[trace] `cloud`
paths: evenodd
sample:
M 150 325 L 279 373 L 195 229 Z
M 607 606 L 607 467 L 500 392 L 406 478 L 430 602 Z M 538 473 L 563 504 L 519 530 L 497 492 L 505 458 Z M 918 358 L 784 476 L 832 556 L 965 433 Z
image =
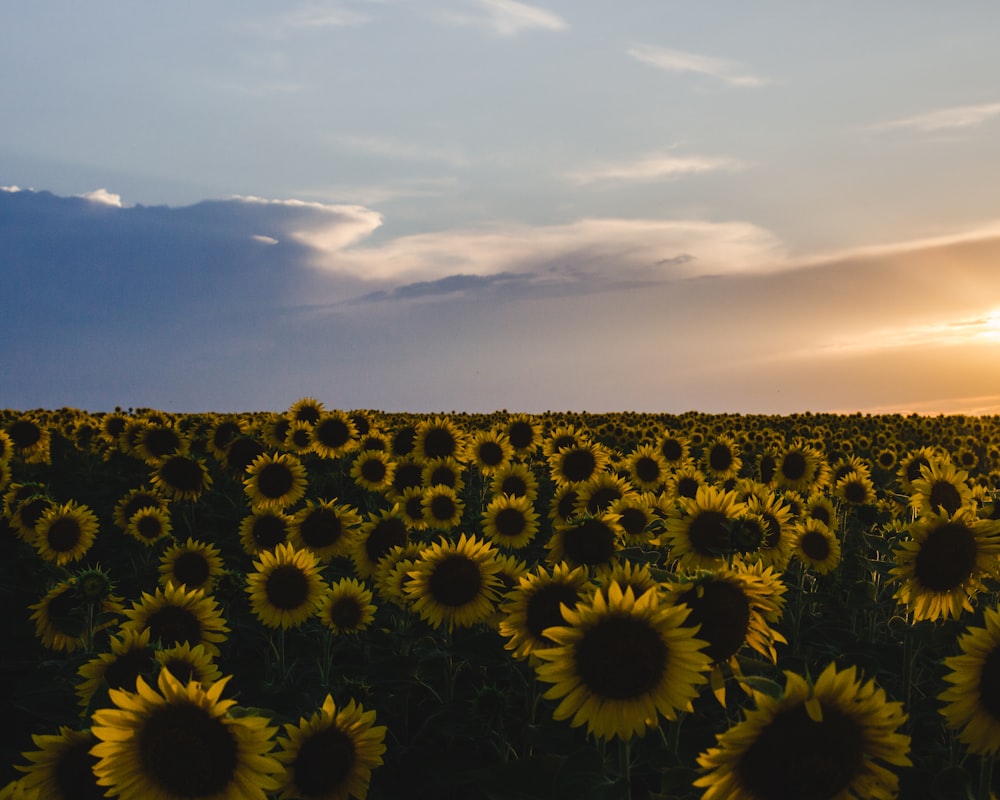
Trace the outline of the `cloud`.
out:
M 1000 103 L 987 103 L 983 104 L 943 108 L 909 117 L 898 119 L 869 126 L 869 130 L 886 130 L 909 129 L 926 132 L 977 127 L 1000 115 Z
M 455 148 L 429 147 L 425 145 L 384 136 L 343 136 L 332 140 L 335 146 L 352 152 L 397 160 L 416 161 L 441 161 L 453 166 L 462 166 L 468 164 L 468 158 L 464 153 Z
M 514 36 L 525 30 L 563 30 L 568 27 L 567 23 L 558 15 L 535 6 L 513 0 L 469 0 L 469 4 L 480 9 L 483 13 L 474 15 L 464 11 L 443 12 L 440 16 L 442 20 L 451 25 L 487 28 L 497 34 L 504 36 Z
M 121 208 L 122 206 L 122 200 L 119 194 L 112 193 L 103 188 L 96 190 L 78 195 L 78 196 L 91 201 Z
M 690 72 L 707 75 L 733 86 L 744 87 L 759 87 L 769 82 L 765 79 L 749 73 L 738 63 L 679 50 L 660 48 L 642 44 L 629 47 L 627 54 L 642 62 L 662 70 L 673 72 Z
M 663 179 L 673 179 L 685 175 L 724 170 L 736 170 L 745 167 L 744 163 L 733 158 L 702 156 L 674 156 L 659 154 L 654 154 L 624 162 L 599 164 L 569 172 L 566 176 L 570 182 L 579 185 L 605 181 L 653 181 Z

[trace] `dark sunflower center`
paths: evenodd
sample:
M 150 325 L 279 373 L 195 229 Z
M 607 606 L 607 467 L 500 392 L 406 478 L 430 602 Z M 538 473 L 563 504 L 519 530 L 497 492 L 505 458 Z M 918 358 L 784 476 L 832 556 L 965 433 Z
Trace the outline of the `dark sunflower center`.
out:
M 621 498 L 622 494 L 620 490 L 614 487 L 601 487 L 597 491 L 593 492 L 588 500 L 587 509 L 589 513 L 595 514 L 609 507 L 612 502 Z
M 676 492 L 678 496 L 692 499 L 695 498 L 700 484 L 694 477 L 685 476 L 678 479 L 676 486 Z
M 241 474 L 252 464 L 254 460 L 265 452 L 264 446 L 257 440 L 250 437 L 239 437 L 232 442 L 226 453 L 226 459 L 231 469 Z
M 623 529 L 626 535 L 635 537 L 641 535 L 645 530 L 650 521 L 643 509 L 629 507 L 624 509 L 620 513 L 619 523 Z
M 104 679 L 109 687 L 115 689 L 123 689 L 134 692 L 136 688 L 136 679 L 141 676 L 149 675 L 152 671 L 155 664 L 155 659 L 151 648 L 142 647 L 131 649 L 119 655 L 114 661 L 109 664 L 104 673 Z
M 577 564 L 595 565 L 607 562 L 616 553 L 616 533 L 607 524 L 598 519 L 585 519 L 564 531 L 563 545 L 565 552 L 569 559 Z
M 736 520 L 731 523 L 730 537 L 731 547 L 735 552 L 746 553 L 756 551 L 763 543 L 765 536 L 765 529 L 756 517 L 750 517 Z
M 1000 647 L 995 647 L 984 660 L 979 682 L 980 706 L 995 720 L 1000 720 Z
M 518 450 L 523 450 L 530 446 L 534 439 L 534 431 L 530 423 L 523 421 L 515 421 L 509 425 L 507 431 L 509 440 L 514 448 Z
M 341 519 L 333 510 L 325 508 L 318 508 L 313 510 L 305 516 L 300 525 L 300 532 L 306 545 L 311 548 L 320 549 L 331 545 L 338 541 L 345 533 Z
M 949 521 L 931 531 L 921 546 L 914 561 L 914 575 L 921 585 L 932 591 L 941 592 L 951 591 L 966 581 L 970 576 L 975 568 L 978 549 L 973 531 L 963 524 Z
M 146 625 L 150 630 L 151 640 L 159 642 L 166 647 L 185 642 L 195 645 L 201 641 L 203 631 L 201 623 L 195 613 L 184 607 L 173 605 L 165 605 L 148 616 Z
M 147 430 L 143 439 L 143 442 L 147 450 L 154 456 L 158 458 L 174 452 L 180 447 L 181 441 L 179 435 L 172 428 L 162 428 L 158 427 Z
M 921 468 L 930 465 L 929 460 L 925 457 L 920 457 L 912 460 L 906 467 L 906 474 L 907 480 L 911 483 L 921 477 Z
M 309 583 L 307 577 L 300 568 L 292 564 L 284 564 L 272 569 L 265 582 L 265 593 L 268 601 L 271 605 L 280 610 L 294 610 L 299 608 L 307 601 L 309 594 Z
M 807 462 L 805 456 L 796 450 L 785 454 L 781 464 L 781 472 L 787 480 L 793 481 L 797 481 L 801 479 L 805 476 L 807 468 Z
M 239 424 L 235 422 L 223 422 L 216 426 L 212 433 L 212 443 L 218 450 L 225 450 L 241 432 Z
M 255 517 L 252 530 L 253 539 L 260 549 L 271 549 L 285 542 L 287 537 L 287 522 L 279 517 L 267 515 Z
M 496 466 L 502 463 L 504 459 L 504 453 L 502 447 L 494 441 L 488 441 L 480 444 L 478 451 L 478 457 L 481 463 L 487 466 Z
M 93 768 L 99 760 L 88 752 L 99 741 L 93 735 L 89 735 L 65 749 L 59 756 L 52 770 L 53 778 L 61 797 L 83 800 L 100 800 L 105 797 L 105 788 L 98 786 Z
M 718 472 L 723 472 L 730 469 L 733 463 L 734 457 L 731 449 L 726 444 L 715 444 L 710 448 L 708 461 L 710 468 Z
M 735 654 L 744 643 L 748 634 L 751 612 L 749 600 L 739 587 L 727 581 L 715 580 L 701 584 L 702 593 L 700 597 L 696 586 L 680 596 L 678 602 L 685 604 L 691 609 L 684 625 L 690 627 L 701 625 L 696 638 L 709 643 L 704 652 L 715 662 L 722 662 Z
M 763 483 L 769 483 L 777 470 L 777 459 L 772 455 L 766 454 L 761 458 L 759 468 L 760 478 Z
M 72 550 L 80 543 L 82 531 L 79 521 L 71 517 L 59 517 L 49 527 L 47 533 L 47 541 L 52 550 L 58 553 L 68 552 Z
M 142 539 L 151 540 L 158 538 L 163 530 L 162 520 L 157 515 L 147 515 L 139 518 L 135 526 L 136 531 Z
M 781 523 L 776 517 L 769 513 L 761 514 L 765 529 L 764 538 L 761 547 L 766 548 L 773 548 L 779 544 L 781 537 L 782 528 Z
M 560 518 L 564 519 L 568 519 L 572 514 L 578 498 L 578 493 L 572 490 L 566 492 L 561 496 L 557 505 L 557 512 Z
M 205 584 L 210 575 L 210 565 L 202 553 L 193 551 L 187 551 L 177 556 L 173 563 L 173 574 L 179 582 L 189 587 L 198 588 Z
M 286 464 L 275 462 L 266 464 L 257 474 L 256 479 L 257 490 L 267 499 L 275 499 L 280 498 L 287 494 L 294 487 L 294 476 Z
M 597 464 L 594 454 L 589 449 L 582 448 L 569 451 L 563 459 L 562 472 L 568 482 L 580 482 L 588 480 L 594 474 Z
M 195 492 L 202 489 L 203 475 L 200 464 L 193 459 L 183 456 L 174 456 L 165 461 L 161 466 L 160 475 L 167 484 L 179 490 L 186 492 Z
M 814 505 L 809 510 L 809 517 L 816 519 L 829 527 L 830 526 L 831 518 L 830 511 L 828 507 L 824 505 Z
M 527 485 L 523 478 L 517 475 L 509 475 L 504 478 L 500 486 L 500 494 L 506 494 L 510 496 L 526 496 L 528 489 Z
M 660 634 L 645 619 L 616 614 L 601 619 L 592 627 L 585 630 L 575 647 L 574 660 L 576 671 L 585 685 L 599 697 L 614 700 L 624 700 L 639 697 L 654 690 L 661 682 L 668 665 L 669 651 Z
M 396 493 L 401 494 L 408 488 L 421 486 L 422 480 L 422 469 L 420 465 L 412 462 L 408 462 L 401 465 L 397 466 L 392 483 L 393 488 Z
M 365 541 L 365 548 L 369 561 L 375 565 L 381 559 L 395 546 L 402 546 L 407 543 L 408 535 L 405 523 L 397 517 L 387 517 L 380 521 L 371 530 Z M 418 509 L 417 516 L 421 516 Z M 418 496 L 417 500 L 419 509 L 419 500 Z
M 437 467 L 431 471 L 428 482 L 429 486 L 443 485 L 454 488 L 457 482 L 458 477 L 454 470 L 445 465 Z
M 635 473 L 641 482 L 646 483 L 653 483 L 658 481 L 661 476 L 661 471 L 659 463 L 655 459 L 645 456 L 636 460 L 634 467 Z
M 362 463 L 360 473 L 363 478 L 368 482 L 376 484 L 380 483 L 385 479 L 387 472 L 387 466 L 380 458 L 368 458 Z
M 528 599 L 526 603 L 526 625 L 532 636 L 537 640 L 543 640 L 547 643 L 553 644 L 543 633 L 547 628 L 567 625 L 566 621 L 562 615 L 560 605 L 564 604 L 571 609 L 575 608 L 579 597 L 577 590 L 571 585 L 560 583 L 552 583 L 543 586 L 534 592 Z
M 23 526 L 32 529 L 36 526 L 39 520 L 44 513 L 51 505 L 49 500 L 44 497 L 38 497 L 27 500 L 18 507 L 17 514 Z
M 343 420 L 337 417 L 331 417 L 319 421 L 314 428 L 313 434 L 318 442 L 324 446 L 334 450 L 342 447 L 350 441 L 351 435 L 350 426 Z
M 143 774 L 160 790 L 177 797 L 198 798 L 219 795 L 227 791 L 235 776 L 239 765 L 237 740 L 226 724 L 195 705 L 189 704 L 163 705 L 155 710 L 138 733 L 138 750 Z
M 127 502 L 123 505 L 122 517 L 126 520 L 130 519 L 136 512 L 145 508 L 156 508 L 160 507 L 160 499 L 156 496 L 145 493 L 141 493 L 134 496 Z
M 950 515 L 960 508 L 962 503 L 962 498 L 960 492 L 951 482 L 943 480 L 937 480 L 931 486 L 929 500 L 931 507 L 936 511 L 944 510 Z
M 455 554 L 446 557 L 432 567 L 428 582 L 428 591 L 436 602 L 449 607 L 461 607 L 473 601 L 479 594 L 483 586 L 483 579 L 480 567 L 476 562 L 462 555 Z
M 864 766 L 864 741 L 859 723 L 834 708 L 822 707 L 822 722 L 815 722 L 810 718 L 803 705 L 797 705 L 776 715 L 746 750 L 736 767 L 741 783 L 753 797 L 763 800 L 828 800 L 837 796 L 854 781 Z
M 163 664 L 161 668 L 165 669 L 182 684 L 186 684 L 193 680 L 197 680 L 199 676 L 195 667 L 192 662 L 180 657 L 168 658 Z
M 878 457 L 878 462 L 881 467 L 888 469 L 892 467 L 895 463 L 896 458 L 895 454 L 890 451 L 882 451 Z
M 576 446 L 577 442 L 575 437 L 571 435 L 564 435 L 555 439 L 551 444 L 552 452 L 558 452 L 563 448 Z
M 715 556 L 725 552 L 729 545 L 729 518 L 722 512 L 714 510 L 702 510 L 692 517 L 689 523 L 687 535 L 693 550 L 702 555 Z
M 799 545 L 807 557 L 816 562 L 822 562 L 829 558 L 831 551 L 830 543 L 825 535 L 819 531 L 809 530 L 802 534 L 800 538 Z
M 432 519 L 438 521 L 448 521 L 452 520 L 456 513 L 457 507 L 453 498 L 447 495 L 439 494 L 433 497 L 428 507 L 429 512 Z
M 353 738 L 334 725 L 311 735 L 302 742 L 292 767 L 295 782 L 300 794 L 306 797 L 324 797 L 331 796 L 344 786 L 355 764 L 356 758 L 356 750 Z
M 329 617 L 334 626 L 341 629 L 352 629 L 359 625 L 363 617 L 362 608 L 356 597 L 344 596 L 335 601 L 328 611 Z
M 297 427 L 292 432 L 291 437 L 291 441 L 295 448 L 306 449 L 310 444 L 312 436 L 312 428 L 307 428 Z
M 313 405 L 303 405 L 297 409 L 294 416 L 295 420 L 306 422 L 310 424 L 314 424 L 319 420 L 321 413 L 319 408 Z
M 494 524 L 498 534 L 502 536 L 511 537 L 516 537 L 523 533 L 527 526 L 527 521 L 522 511 L 518 508 L 506 507 L 497 512 L 494 518 Z
M 415 429 L 411 426 L 405 426 L 397 431 L 394 435 L 391 442 L 391 450 L 394 455 L 399 456 L 403 456 L 407 455 L 413 451 L 415 443 Z
M 457 448 L 457 443 L 454 437 L 450 431 L 444 428 L 432 428 L 426 432 L 424 439 L 424 449 L 425 457 L 429 459 L 454 455 Z
M 13 442 L 15 447 L 20 449 L 24 449 L 32 447 L 40 441 L 42 437 L 42 432 L 40 427 L 31 421 L 21 420 L 13 423 L 6 428 L 8 434 Z
M 867 502 L 869 498 L 869 494 L 866 484 L 860 480 L 852 480 L 845 484 L 843 490 L 845 499 L 854 504 L 861 504 Z
M 674 462 L 680 459 L 683 455 L 683 446 L 680 441 L 671 438 L 664 441 L 661 445 L 660 452 L 669 462 Z

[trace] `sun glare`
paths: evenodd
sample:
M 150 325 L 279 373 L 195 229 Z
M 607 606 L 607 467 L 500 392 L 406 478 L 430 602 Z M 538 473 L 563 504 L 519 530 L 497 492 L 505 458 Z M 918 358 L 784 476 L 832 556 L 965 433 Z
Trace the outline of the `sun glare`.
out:
M 1000 309 L 995 309 L 987 313 L 983 323 L 984 329 L 983 336 L 992 341 L 1000 341 Z

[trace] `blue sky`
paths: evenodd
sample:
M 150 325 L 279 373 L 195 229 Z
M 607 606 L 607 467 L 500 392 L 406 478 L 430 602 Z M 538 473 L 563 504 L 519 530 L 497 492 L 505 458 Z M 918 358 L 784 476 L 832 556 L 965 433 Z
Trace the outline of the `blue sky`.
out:
M 12 364 L 0 386 L 0 407 L 75 406 L 91 410 L 142 405 L 182 411 L 283 408 L 307 394 L 332 407 L 433 410 L 888 411 L 1000 413 L 1000 276 L 1000 120 L 999 6 L 991 2 L 738 3 L 469 0 L 124 4 L 37 1 L 0 6 L 0 218 L 1 278 L 14 300 L 0 321 L 0 335 Z

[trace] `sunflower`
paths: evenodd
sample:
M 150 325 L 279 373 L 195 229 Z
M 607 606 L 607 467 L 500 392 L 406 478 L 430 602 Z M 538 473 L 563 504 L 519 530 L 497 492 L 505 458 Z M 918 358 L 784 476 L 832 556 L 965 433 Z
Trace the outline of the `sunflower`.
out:
M 893 597 L 912 612 L 915 620 L 931 620 L 952 617 L 957 619 L 963 610 L 972 610 L 970 600 L 979 590 L 983 576 L 997 575 L 997 557 L 1000 552 L 1000 521 L 979 519 L 968 508 L 960 508 L 954 514 L 938 513 L 925 514 L 907 526 L 910 539 L 900 542 L 892 552 L 896 565 L 890 572 L 891 579 L 903 582 Z
M 320 560 L 307 549 L 296 549 L 290 542 L 277 546 L 274 550 L 262 552 L 258 560 L 253 562 L 254 570 L 247 575 L 246 591 L 250 598 L 251 609 L 260 622 L 268 627 L 285 629 L 300 626 L 318 610 L 323 600 L 325 586 L 320 571 Z
M 80 560 L 92 546 L 98 533 L 99 524 L 96 516 L 88 506 L 71 501 L 64 504 L 51 506 L 42 514 L 35 527 L 34 545 L 40 557 L 45 560 L 61 566 Z
M 51 432 L 48 427 L 35 417 L 25 414 L 6 424 L 5 430 L 13 445 L 13 453 L 26 464 L 45 464 L 50 463 Z
M 206 687 L 213 684 L 222 678 L 222 673 L 216 665 L 212 656 L 204 646 L 200 644 L 192 646 L 186 642 L 174 646 L 158 650 L 154 653 L 157 662 L 162 670 L 169 671 L 173 677 L 181 683 L 185 684 L 191 681 L 197 681 Z
M 876 499 L 875 487 L 869 476 L 864 472 L 856 470 L 851 470 L 837 479 L 833 486 L 833 494 L 845 502 L 854 506 L 875 504 Z
M 97 800 L 104 797 L 104 791 L 99 785 L 94 770 L 98 761 L 90 752 L 98 740 L 90 730 L 75 730 L 66 726 L 60 726 L 58 734 L 32 735 L 32 740 L 38 749 L 22 754 L 31 764 L 26 766 L 18 765 L 17 769 L 27 773 L 19 781 L 25 794 L 35 792 L 37 797 L 47 800 L 77 800 L 81 798 Z
M 145 508 L 154 508 L 166 511 L 168 507 L 167 501 L 156 491 L 146 488 L 131 489 L 122 497 L 116 503 L 113 515 L 113 521 L 121 530 L 126 530 L 133 515 L 138 511 Z
M 82 681 L 74 687 L 81 706 L 86 709 L 90 706 L 94 697 L 102 687 L 106 688 L 134 690 L 137 678 L 141 676 L 149 676 L 153 671 L 156 664 L 155 657 L 155 650 L 150 644 L 150 631 L 146 629 L 140 631 L 134 630 L 123 631 L 119 636 L 110 637 L 110 652 L 100 653 L 79 667 L 78 674 Z
M 944 659 L 944 665 L 950 670 L 943 678 L 950 685 L 937 696 L 945 705 L 940 711 L 948 727 L 958 731 L 958 737 L 972 752 L 993 757 L 1000 751 L 1000 669 L 1000 611 L 995 608 L 987 608 L 984 615 L 984 627 L 970 627 L 958 639 L 960 654 Z
M 185 543 L 174 544 L 161 555 L 159 569 L 160 576 L 159 582 L 162 587 L 170 583 L 190 589 L 202 589 L 207 592 L 211 590 L 216 579 L 222 572 L 224 568 L 220 550 L 214 545 L 197 541 L 189 537 Z
M 813 570 L 820 574 L 827 574 L 839 565 L 841 557 L 841 548 L 838 539 L 830 529 L 818 520 L 810 518 L 801 523 L 794 539 L 793 548 L 794 554 L 804 566 Z
M 410 487 L 394 498 L 394 508 L 407 527 L 412 530 L 422 530 L 426 528 L 423 509 L 423 501 L 424 489 L 420 487 Z
M 694 498 L 679 497 L 677 510 L 673 511 L 667 521 L 665 543 L 669 545 L 671 557 L 679 559 L 681 569 L 712 568 L 721 564 L 733 548 L 731 532 L 735 521 L 745 511 L 746 505 L 739 501 L 734 491 L 727 491 L 711 485 L 698 487 Z
M 35 635 L 46 648 L 59 652 L 71 653 L 89 644 L 95 633 L 111 626 L 113 617 L 122 613 L 121 598 L 110 594 L 99 597 L 89 597 L 81 591 L 76 576 L 56 583 L 37 603 L 28 606 L 32 613 L 29 618 L 35 625 Z
M 517 456 L 526 457 L 535 452 L 542 443 L 542 434 L 541 427 L 532 416 L 522 413 L 511 415 L 504 427 L 505 432 Z
M 364 800 L 368 792 L 372 770 L 382 764 L 386 726 L 375 726 L 376 711 L 367 711 L 353 700 L 339 710 L 329 693 L 319 710 L 308 719 L 302 717 L 297 725 L 285 723 L 286 737 L 278 737 L 279 750 L 275 756 L 285 765 L 285 775 L 278 799 L 303 798 L 307 800 Z
M 435 485 L 423 491 L 422 501 L 425 527 L 433 530 L 446 531 L 460 525 L 464 508 L 464 503 L 457 495 L 454 489 L 444 485 Z
M 283 511 L 296 503 L 304 496 L 307 484 L 307 472 L 298 457 L 291 453 L 263 454 L 256 458 L 247 469 L 243 480 L 244 492 L 254 510 L 258 509 Z
M 268 449 L 260 439 L 252 435 L 241 435 L 234 438 L 227 448 L 221 463 L 236 476 L 244 476 L 246 471 L 256 458 L 266 453 Z
M 556 642 L 543 634 L 546 630 L 566 623 L 561 610 L 563 606 L 571 610 L 586 596 L 590 594 L 594 588 L 584 567 L 573 568 L 563 562 L 555 565 L 550 573 L 542 566 L 537 566 L 519 579 L 518 584 L 506 594 L 500 609 L 501 615 L 498 626 L 500 635 L 506 638 L 504 646 L 518 660 L 527 659 L 538 650 L 555 646 Z
M 285 413 L 293 422 L 302 422 L 312 426 L 316 424 L 321 418 L 325 410 L 323 404 L 314 397 L 302 397 L 294 402 Z
M 683 498 L 694 499 L 699 489 L 711 485 L 703 472 L 693 465 L 685 465 L 672 472 L 664 488 L 665 493 L 677 503 Z
M 374 586 L 380 598 L 401 607 L 407 606 L 410 602 L 405 593 L 405 588 L 410 580 L 410 573 L 417 565 L 423 548 L 413 542 L 405 545 L 392 547 L 378 563 L 373 574 Z
M 253 556 L 265 550 L 269 550 L 286 541 L 292 521 L 291 517 L 278 510 L 269 510 L 257 509 L 241 520 L 239 527 L 240 541 L 243 548 L 247 554 Z
M 132 602 L 132 607 L 124 612 L 128 619 L 122 623 L 121 632 L 149 629 L 151 641 L 165 648 L 188 641 L 190 645 L 201 644 L 215 657 L 219 654 L 218 643 L 224 641 L 229 630 L 214 599 L 201 590 L 168 585 L 164 588 L 157 588 L 154 594 L 143 593 L 140 600 Z
M 931 465 L 932 461 L 940 460 L 940 453 L 933 447 L 925 446 L 909 452 L 898 461 L 897 477 L 900 487 L 904 493 L 911 494 L 913 481 L 921 478 L 921 468 Z
M 38 790 L 34 788 L 29 788 L 23 779 L 10 782 L 6 786 L 0 787 L 0 800 L 40 800 Z
M 359 487 L 371 492 L 383 492 L 391 487 L 394 474 L 395 465 L 390 455 L 385 450 L 363 450 L 355 457 L 350 472 L 350 476 Z
M 686 437 L 669 433 L 661 437 L 657 445 L 657 449 L 669 467 L 673 469 L 681 466 L 688 458 L 690 454 L 690 440 Z
M 601 472 L 610 462 L 610 454 L 606 448 L 599 444 L 584 441 L 572 446 L 565 447 L 550 456 L 548 460 L 551 478 L 558 486 L 567 485 L 575 486 L 591 479 Z
M 837 798 L 844 800 L 890 800 L 898 795 L 898 777 L 883 764 L 899 767 L 908 766 L 909 735 L 896 732 L 907 720 L 901 703 L 888 701 L 885 692 L 871 680 L 862 683 L 854 666 L 838 672 L 832 663 L 821 673 L 813 687 L 800 676 L 786 670 L 786 686 L 780 699 L 753 690 L 756 709 L 746 712 L 744 719 L 716 738 L 718 743 L 697 758 L 705 773 L 694 781 L 694 786 L 706 789 L 702 800 L 769 800 Z
M 697 636 L 706 642 L 705 652 L 714 664 L 728 663 L 735 667 L 737 654 L 745 645 L 777 663 L 776 643 L 788 644 L 783 635 L 770 626 L 779 622 L 783 609 L 786 586 L 773 568 L 751 567 L 736 558 L 732 565 L 684 577 L 682 582 L 671 586 L 667 596 L 668 603 L 687 605 L 690 611 L 684 625 L 697 628 Z
M 575 425 L 558 425 L 549 431 L 542 444 L 542 453 L 549 460 L 564 448 L 573 448 L 587 444 L 588 438 L 574 426 Z
M 234 442 L 248 433 L 248 424 L 244 419 L 233 415 L 218 416 L 210 425 L 206 435 L 206 441 L 208 450 L 215 459 L 221 463 L 227 463 L 230 448 Z
M 519 462 L 510 462 L 494 472 L 491 478 L 489 490 L 493 496 L 504 495 L 526 497 L 533 500 L 537 497 L 539 484 L 537 478 L 532 470 L 524 464 Z
M 836 531 L 839 526 L 836 508 L 828 496 L 822 492 L 813 492 L 806 498 L 803 517 L 816 519 L 832 531 Z
M 943 459 L 932 459 L 928 465 L 920 467 L 920 477 L 911 482 L 911 492 L 910 507 L 918 515 L 930 512 L 952 514 L 961 508 L 973 505 L 971 486 L 968 482 L 968 472 Z
M 483 476 L 490 476 L 510 462 L 514 454 L 514 449 L 506 435 L 498 430 L 488 430 L 486 431 L 479 431 L 472 435 L 468 445 L 467 452 L 469 458 Z
M 557 487 L 550 501 L 548 518 L 555 523 L 566 523 L 574 516 L 578 493 L 576 487 L 569 484 Z
M 705 683 L 709 659 L 702 650 L 704 642 L 695 638 L 695 630 L 682 625 L 689 611 L 685 607 L 662 604 L 655 588 L 636 598 L 630 586 L 623 591 L 617 583 L 611 583 L 607 595 L 596 591 L 589 602 L 579 602 L 575 608 L 561 607 L 566 624 L 545 629 L 544 635 L 556 643 L 553 647 L 535 650 L 537 679 L 553 685 L 542 696 L 560 701 L 552 715 L 558 720 L 571 718 L 571 726 L 587 725 L 588 732 L 602 739 L 620 738 L 626 740 L 658 725 L 657 714 L 675 720 L 678 711 L 690 711 L 700 684 Z
M 717 482 L 723 482 L 738 475 L 742 464 L 736 440 L 728 434 L 722 434 L 706 445 L 702 457 L 702 465 L 705 472 L 710 478 Z
M 635 497 L 636 493 L 629 482 L 625 479 L 607 472 L 603 472 L 576 486 L 578 496 L 574 510 L 578 514 L 589 514 L 593 515 L 609 509 L 610 505 L 616 501 L 626 497 Z
M 401 509 L 384 509 L 376 514 L 370 514 L 360 527 L 352 540 L 350 553 L 357 575 L 365 579 L 373 576 L 381 560 L 395 547 L 407 545 L 409 538 L 409 527 L 406 516 Z
M 181 453 L 168 456 L 156 464 L 151 477 L 152 484 L 160 492 L 171 499 L 196 501 L 212 484 L 212 479 L 203 460 L 188 454 Z
M 460 493 L 464 487 L 464 480 L 462 476 L 464 469 L 460 462 L 452 457 L 440 457 L 425 461 L 421 471 L 421 483 L 424 488 L 429 488 L 437 486 L 443 486 L 453 489 L 456 493 Z
M 669 473 L 669 468 L 666 460 L 656 446 L 647 444 L 639 447 L 634 450 L 626 457 L 624 465 L 626 471 L 633 486 L 640 491 L 656 491 L 661 488 Z
M 126 525 L 125 533 L 151 548 L 159 539 L 171 536 L 172 530 L 172 525 L 170 513 L 166 508 L 148 506 L 137 509 Z
M 500 568 L 491 545 L 463 533 L 457 542 L 442 539 L 422 551 L 403 588 L 404 594 L 420 617 L 436 628 L 445 626 L 450 633 L 455 627 L 469 627 L 487 619 L 494 610 L 500 582 L 496 575 Z
M 766 499 L 752 497 L 747 500 L 746 512 L 759 518 L 764 523 L 764 536 L 760 545 L 752 556 L 766 567 L 771 566 L 778 570 L 784 570 L 791 557 L 794 544 L 793 537 L 793 517 L 792 510 L 784 495 L 773 494 Z
M 616 560 L 606 565 L 601 565 L 594 570 L 597 583 L 596 590 L 605 593 L 605 600 L 609 599 L 609 588 L 612 583 L 617 583 L 623 592 L 630 587 L 637 598 L 651 589 L 661 590 L 661 584 L 653 575 L 650 568 L 647 564 L 635 563 L 626 558 L 622 560 Z
M 268 719 L 252 715 L 231 716 L 228 712 L 236 701 L 220 699 L 229 679 L 228 675 L 207 688 L 195 680 L 182 685 L 167 669 L 159 673 L 156 690 L 140 678 L 135 692 L 112 690 L 109 694 L 115 707 L 95 711 L 91 731 L 99 741 L 90 752 L 99 759 L 94 769 L 99 784 L 121 800 L 186 800 L 197 797 L 218 800 L 265 800 L 268 792 L 278 789 L 282 765 L 270 755 L 276 728 L 268 727 Z
M 825 459 L 822 453 L 814 447 L 801 442 L 795 442 L 783 450 L 776 458 L 775 462 L 774 481 L 781 488 L 796 491 L 804 491 L 820 482 L 823 475 L 822 469 L 825 465 Z
M 373 596 L 371 590 L 354 578 L 344 578 L 333 584 L 325 593 L 322 604 L 317 613 L 320 620 L 327 628 L 337 634 L 354 634 L 365 630 L 374 619 L 376 608 L 372 603 Z
M 314 430 L 312 425 L 304 421 L 292 420 L 288 426 L 283 446 L 284 450 L 294 453 L 300 453 L 304 454 L 313 450 L 313 438 Z
M 535 536 L 539 528 L 538 515 L 529 499 L 523 496 L 514 496 L 502 495 L 491 499 L 482 515 L 482 532 L 495 544 L 506 549 L 518 549 L 526 546 Z
M 417 424 L 414 439 L 414 451 L 419 459 L 426 461 L 437 458 L 451 457 L 459 461 L 464 461 L 468 435 L 449 417 L 436 416 L 430 419 L 423 419 Z
M 293 514 L 288 541 L 297 548 L 310 550 L 321 562 L 329 562 L 332 558 L 348 555 L 351 549 L 355 530 L 361 522 L 359 514 L 353 507 L 338 503 L 334 500 L 309 500 L 305 507 Z
M 338 410 L 322 414 L 311 427 L 310 445 L 313 452 L 323 458 L 332 459 L 338 458 L 351 452 L 358 446 L 358 431 L 355 423 L 349 415 L 342 411 Z
M 656 527 L 659 523 L 659 518 L 656 512 L 657 504 L 656 497 L 650 493 L 639 495 L 632 494 L 614 501 L 608 508 L 609 512 L 618 516 L 618 521 L 621 528 L 626 546 L 636 546 L 650 541 L 655 538 L 657 531 Z
M 147 423 L 139 431 L 134 442 L 134 448 L 138 456 L 149 465 L 157 464 L 165 458 L 186 451 L 188 444 L 172 422 L 161 423 Z
M 44 491 L 35 491 L 34 487 L 30 486 L 26 495 L 22 497 L 22 492 L 16 491 L 8 505 L 12 510 L 9 515 L 11 524 L 18 538 L 29 543 L 33 543 L 36 535 L 36 529 L 39 521 L 46 512 L 55 505 L 55 501 Z M 14 490 L 21 488 L 14 484 Z M 9 489 L 8 495 L 12 494 Z
M 618 515 L 610 512 L 603 512 L 596 515 L 574 516 L 565 522 L 556 524 L 554 533 L 547 543 L 548 553 L 547 558 L 553 564 L 564 560 L 574 565 L 596 566 L 609 563 L 620 551 L 622 544 L 622 531 Z
M 386 490 L 386 496 L 391 500 L 400 496 L 409 488 L 422 488 L 423 484 L 422 479 L 423 464 L 411 456 L 405 456 L 396 461 L 393 479 L 390 488 Z

